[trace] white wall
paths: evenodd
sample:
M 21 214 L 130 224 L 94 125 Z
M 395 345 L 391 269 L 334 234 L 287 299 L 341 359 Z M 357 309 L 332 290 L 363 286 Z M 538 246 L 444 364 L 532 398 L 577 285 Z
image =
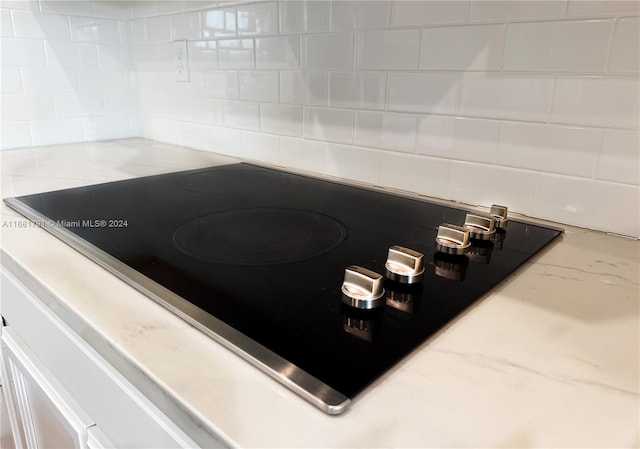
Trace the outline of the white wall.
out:
M 272 1 L 193 12 L 169 11 L 166 3 L 147 4 L 131 22 L 133 62 L 138 82 L 139 115 L 144 135 L 156 139 L 475 204 L 504 203 L 520 213 L 639 237 L 639 217 L 639 2 L 587 1 L 457 1 L 366 1 Z M 171 40 L 188 39 L 192 82 L 175 82 Z M 185 5 L 174 1 L 170 6 L 179 10 Z
M 1 32 L 1 113 L 0 148 L 7 148 L 98 140 L 137 135 L 131 89 L 132 85 L 127 41 L 129 8 L 119 2 L 91 1 L 2 1 L 0 2 Z
M 639 75 L 639 1 L 400 1 L 282 1 L 259 2 L 161 1 L 127 2 L 130 58 L 140 133 L 149 138 L 474 204 L 504 203 L 519 213 L 639 237 Z M 188 39 L 190 83 L 176 82 L 173 40 Z M 31 144 L 47 143 L 32 136 L 40 116 L 29 119 Z M 52 92 L 34 94 L 47 110 Z M 107 90 L 115 78 L 104 76 Z M 71 41 L 76 45 L 70 13 Z M 78 81 L 84 69 L 75 65 Z M 102 97 L 106 108 L 111 92 Z M 97 2 L 70 2 L 91 4 L 95 13 Z M 100 43 L 88 42 L 99 52 Z M 82 117 L 83 127 L 92 118 Z

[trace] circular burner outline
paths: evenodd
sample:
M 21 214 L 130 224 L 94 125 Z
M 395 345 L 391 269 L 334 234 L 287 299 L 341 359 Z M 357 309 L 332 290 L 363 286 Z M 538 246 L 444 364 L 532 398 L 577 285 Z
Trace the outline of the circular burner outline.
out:
M 172 241 L 175 248 L 183 254 L 204 262 L 235 266 L 252 266 L 273 265 L 297 262 L 313 258 L 326 253 L 339 246 L 347 237 L 348 233 L 345 225 L 333 217 L 313 211 L 298 209 L 270 207 L 256 208 L 233 209 L 214 212 L 190 220 L 176 228 L 172 234 Z M 275 257 L 261 257 L 256 261 L 240 260 L 230 257 L 214 257 L 195 254 L 186 248 L 178 241 L 179 233 L 191 226 L 199 226 L 204 221 L 213 217 L 237 217 L 238 215 L 255 213 L 259 215 L 265 213 L 272 213 L 274 212 L 291 214 L 310 219 L 307 223 L 311 225 L 321 223 L 321 228 L 316 231 L 325 237 L 335 234 L 328 243 L 311 250 L 299 251 L 288 257 Z

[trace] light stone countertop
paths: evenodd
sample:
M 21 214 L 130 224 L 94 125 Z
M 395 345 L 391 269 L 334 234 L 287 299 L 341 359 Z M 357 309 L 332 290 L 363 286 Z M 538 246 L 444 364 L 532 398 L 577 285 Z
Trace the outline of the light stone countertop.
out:
M 3 204 L 1 208 L 3 265 L 19 267 L 49 291 L 57 303 L 57 313 L 197 441 L 207 441 L 207 432 L 213 432 L 233 446 L 250 447 L 639 447 L 640 443 L 640 319 L 640 242 L 551 222 L 566 229 L 564 236 L 525 265 L 441 333 L 428 342 L 355 400 L 345 415 L 330 417 L 46 232 L 34 227 L 5 227 L 6 223 L 27 221 Z M 2 198 L 231 162 L 231 158 L 140 139 L 130 139 L 1 152 Z

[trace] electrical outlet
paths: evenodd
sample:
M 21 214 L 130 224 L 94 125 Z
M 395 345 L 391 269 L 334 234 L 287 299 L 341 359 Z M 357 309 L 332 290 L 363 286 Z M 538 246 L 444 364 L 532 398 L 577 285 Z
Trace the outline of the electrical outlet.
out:
M 183 82 L 190 82 L 188 61 L 187 44 L 187 40 L 182 41 L 174 41 L 174 57 L 175 67 L 176 81 Z

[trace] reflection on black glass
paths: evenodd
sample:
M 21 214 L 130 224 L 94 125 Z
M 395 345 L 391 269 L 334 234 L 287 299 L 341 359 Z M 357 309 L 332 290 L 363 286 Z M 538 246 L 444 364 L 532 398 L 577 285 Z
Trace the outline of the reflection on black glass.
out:
M 494 243 L 489 240 L 480 240 L 472 239 L 472 243 L 466 256 L 473 262 L 486 265 L 490 263 L 491 259 L 491 255 L 493 251 L 494 247 Z
M 423 289 L 421 284 L 411 284 L 413 285 L 402 284 L 395 282 L 388 282 L 385 284 L 386 296 L 386 305 L 402 312 L 408 315 L 414 315 L 418 313 Z
M 464 255 L 454 255 L 437 252 L 434 256 L 435 273 L 441 277 L 455 281 L 462 282 L 465 278 L 467 269 L 469 262 L 469 258 Z
M 343 305 L 342 310 L 343 324 L 343 328 L 347 333 L 367 342 L 373 342 L 379 331 L 382 322 L 383 308 L 368 310 L 357 309 L 349 306 Z

